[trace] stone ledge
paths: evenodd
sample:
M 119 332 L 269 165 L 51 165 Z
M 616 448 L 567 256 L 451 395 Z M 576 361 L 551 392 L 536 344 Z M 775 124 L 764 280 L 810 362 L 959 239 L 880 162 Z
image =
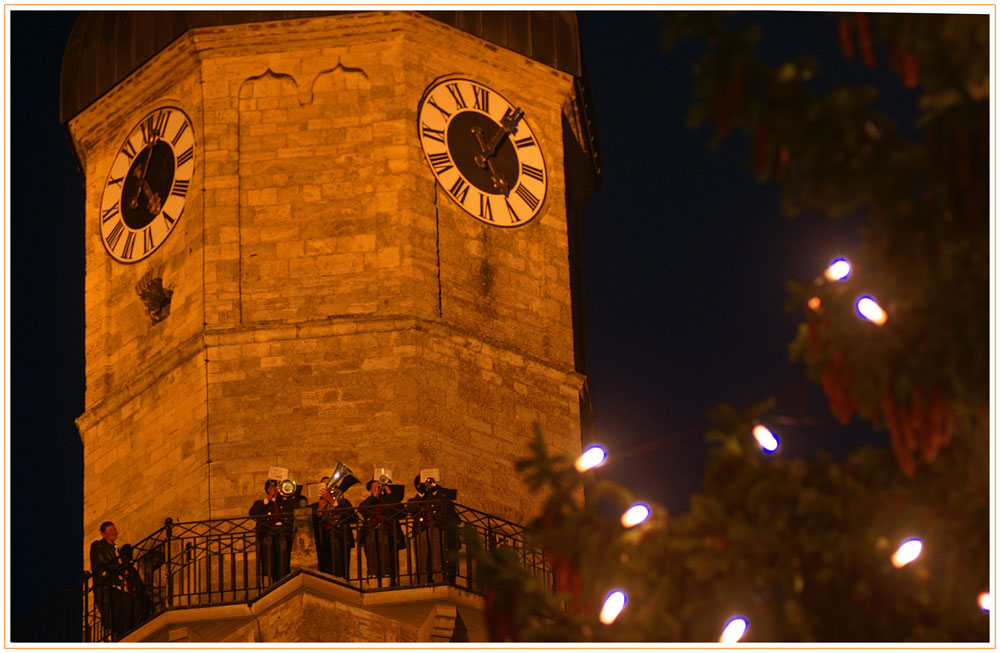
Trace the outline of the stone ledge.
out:
M 365 314 L 352 314 L 296 323 L 279 322 L 252 327 L 233 327 L 211 326 L 206 328 L 205 340 L 209 348 L 243 343 L 276 341 L 398 331 L 421 331 L 438 335 L 460 346 L 463 340 L 474 344 L 470 351 L 480 352 L 484 346 L 524 361 L 524 365 L 538 366 L 547 372 L 546 376 L 553 377 L 577 391 L 581 391 L 587 376 L 572 369 L 544 360 L 504 343 L 480 336 L 471 331 L 443 321 L 424 318 L 416 315 L 399 314 L 374 316 Z
M 372 617 L 393 622 L 418 632 L 421 641 L 439 641 L 454 634 L 456 620 L 472 623 L 473 631 L 467 634 L 485 637 L 483 620 L 484 602 L 482 597 L 453 586 L 424 587 L 372 592 L 363 592 L 340 583 L 323 573 L 313 570 L 301 570 L 292 574 L 264 594 L 249 602 L 200 607 L 176 608 L 162 613 L 121 640 L 132 643 L 166 641 L 182 636 L 185 641 L 198 631 L 194 624 L 211 624 L 208 630 L 220 636 L 219 642 L 303 593 L 338 603 L 355 610 L 371 613 Z

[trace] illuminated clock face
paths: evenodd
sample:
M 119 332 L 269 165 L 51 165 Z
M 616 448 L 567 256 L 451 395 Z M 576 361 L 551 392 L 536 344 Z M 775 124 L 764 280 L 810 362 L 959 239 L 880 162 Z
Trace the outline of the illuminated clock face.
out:
M 133 128 L 118 150 L 105 183 L 99 216 L 102 242 L 112 258 L 123 263 L 133 263 L 150 255 L 164 243 L 182 216 L 195 168 L 196 146 L 191 122 L 184 112 L 175 107 L 161 107 L 148 114 Z
M 518 227 L 526 224 L 539 215 L 546 197 L 548 177 L 540 145 L 524 111 L 494 90 L 476 81 L 460 78 L 449 78 L 433 83 L 425 92 L 418 109 L 419 138 L 429 167 L 443 189 L 466 213 L 487 224 L 500 227 Z

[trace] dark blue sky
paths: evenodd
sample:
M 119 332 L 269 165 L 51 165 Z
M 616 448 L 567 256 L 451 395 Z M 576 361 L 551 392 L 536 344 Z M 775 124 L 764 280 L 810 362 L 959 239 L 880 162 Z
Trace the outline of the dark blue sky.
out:
M 660 23 L 646 12 L 580 12 L 580 29 L 601 146 L 604 184 L 584 213 L 584 254 L 591 386 L 597 438 L 612 451 L 607 474 L 675 513 L 685 510 L 689 495 L 698 491 L 707 449 L 703 437 L 706 411 L 722 401 L 743 408 L 771 395 L 781 400 L 775 413 L 798 420 L 807 415 L 815 426 L 775 428 L 783 440 L 783 455 L 811 455 L 820 448 L 839 456 L 864 441 L 886 446 L 887 439 L 862 427 L 843 429 L 834 424 L 818 387 L 788 362 L 787 349 L 798 319 L 783 312 L 786 280 L 813 278 L 833 256 L 849 253 L 856 240 L 851 226 L 816 218 L 790 221 L 780 216 L 777 188 L 758 184 L 747 163 L 748 143 L 735 137 L 715 152 L 708 149 L 709 131 L 685 128 L 696 48 L 687 46 L 667 55 L 660 49 Z M 59 70 L 73 16 L 64 12 L 13 12 L 11 23 L 10 242 L 10 374 L 9 431 L 9 586 L 19 600 L 10 608 L 15 619 L 68 585 L 81 573 L 82 447 L 73 421 L 83 411 L 83 185 L 58 116 Z M 828 63 L 829 76 L 850 82 L 867 73 L 859 63 L 846 64 L 838 52 L 834 19 L 822 14 L 761 13 L 768 53 L 793 56 L 809 50 Z

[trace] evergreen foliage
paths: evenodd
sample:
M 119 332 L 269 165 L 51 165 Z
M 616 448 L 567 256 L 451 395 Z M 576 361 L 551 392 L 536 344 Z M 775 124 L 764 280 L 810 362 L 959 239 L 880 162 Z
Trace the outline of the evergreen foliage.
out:
M 542 514 L 532 523 L 534 542 L 548 552 L 557 592 L 549 593 L 508 555 L 471 546 L 484 572 L 491 636 L 498 641 L 613 641 L 716 642 L 728 618 L 741 614 L 750 624 L 743 641 L 832 642 L 988 641 L 990 618 L 977 607 L 977 595 L 989 588 L 990 557 L 989 446 L 989 16 L 929 14 L 837 14 L 829 20 L 844 57 L 871 71 L 873 84 L 819 84 L 824 69 L 816 58 L 803 55 L 768 64 L 756 52 L 763 33 L 756 25 L 734 31 L 726 14 L 664 14 L 666 46 L 697 38 L 707 49 L 695 68 L 691 127 L 714 123 L 711 146 L 740 131 L 751 140 L 750 165 L 762 182 L 778 182 L 785 214 L 811 220 L 861 214 L 864 224 L 859 251 L 848 253 L 854 272 L 843 282 L 808 280 L 789 283 L 789 307 L 805 315 L 790 352 L 822 386 L 833 414 L 845 425 L 856 415 L 888 430 L 892 451 L 862 446 L 838 462 L 822 454 L 811 462 L 762 452 L 750 434 L 774 403 L 768 401 L 742 412 L 721 404 L 712 414 L 703 492 L 691 498 L 689 511 L 671 519 L 655 505 L 650 521 L 628 530 L 618 520 L 633 499 L 629 491 L 602 478 L 600 469 L 577 473 L 569 459 L 549 454 L 539 431 L 530 456 L 518 464 L 531 488 L 547 496 Z M 911 123 L 876 111 L 876 72 L 887 65 L 915 102 Z M 897 570 L 889 561 L 893 550 L 908 537 L 920 537 L 925 548 L 917 560 Z M 628 594 L 625 609 L 610 626 L 597 620 L 603 597 L 617 588 Z M 855 303 L 861 294 L 874 296 L 889 316 L 882 327 L 859 318 Z

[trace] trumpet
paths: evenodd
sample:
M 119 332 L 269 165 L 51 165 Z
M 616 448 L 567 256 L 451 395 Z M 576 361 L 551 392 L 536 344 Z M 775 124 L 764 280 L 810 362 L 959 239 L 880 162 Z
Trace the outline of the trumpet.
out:
M 286 479 L 278 483 L 278 491 L 280 495 L 286 498 L 293 496 L 295 494 L 298 487 L 294 480 Z

